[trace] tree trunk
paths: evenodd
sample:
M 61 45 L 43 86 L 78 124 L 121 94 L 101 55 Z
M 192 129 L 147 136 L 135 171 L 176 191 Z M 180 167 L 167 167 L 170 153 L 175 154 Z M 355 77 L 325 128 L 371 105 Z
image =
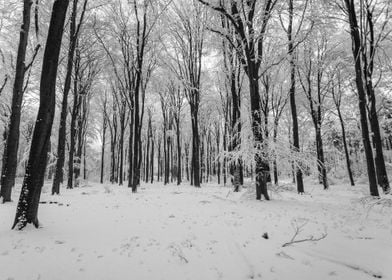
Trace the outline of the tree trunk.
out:
M 151 144 L 151 148 L 150 163 L 150 176 L 151 178 L 150 183 L 152 184 L 154 180 L 154 150 L 155 142 L 154 140 L 155 136 L 152 140 Z
M 220 130 L 219 123 L 217 124 L 216 137 L 216 142 L 217 162 L 217 172 L 218 184 L 221 184 L 221 162 L 219 152 L 220 154 Z
M 166 132 L 166 128 L 164 131 L 164 183 L 165 185 L 169 183 L 169 146 L 169 137 L 168 139 Z
M 180 121 L 179 116 L 177 116 L 176 125 L 177 131 L 176 135 L 177 133 L 177 185 L 180 185 L 182 180 L 181 165 L 181 149 L 180 132 Z
M 86 160 L 87 146 L 86 139 L 84 139 L 83 156 L 83 179 L 86 180 L 87 180 L 87 167 Z
M 368 79 L 366 85 L 368 97 L 370 108 L 369 117 L 372 134 L 373 145 L 375 148 L 375 164 L 378 184 L 386 194 L 390 192 L 390 187 L 386 169 L 383 150 L 380 129 L 377 112 L 375 95 L 373 85 L 371 79 Z
M 294 11 L 293 4 L 293 0 L 289 0 L 289 24 L 287 33 L 288 39 L 288 50 L 290 66 L 290 91 L 289 89 L 291 111 L 293 126 L 293 147 L 295 152 L 299 152 L 299 135 L 298 120 L 296 104 L 295 89 L 295 69 L 294 46 L 292 36 L 293 15 Z M 304 193 L 304 186 L 303 181 L 302 170 L 296 166 L 296 175 L 297 191 L 300 195 Z
M 74 183 L 74 187 L 79 187 L 79 178 L 81 171 L 81 160 L 83 148 L 83 120 L 83 116 L 79 116 L 78 125 L 78 130 L 77 128 L 78 133 L 77 137 L 78 141 L 77 140 L 78 145 L 77 146 L 76 155 L 75 160 L 76 158 L 76 163 L 74 166 L 74 172 L 75 178 Z
M 124 144 L 125 126 L 125 119 L 123 116 L 120 126 L 120 131 L 119 152 L 119 158 L 120 156 L 119 163 L 119 185 L 123 185 L 123 179 L 124 161 Z
M 192 107 L 191 105 L 192 127 L 192 165 L 193 181 L 193 185 L 196 187 L 200 187 L 200 142 L 199 138 L 198 117 L 198 109 L 197 105 L 193 105 Z M 198 93 L 193 93 L 196 94 Z
M 355 185 L 351 168 L 351 163 L 350 159 L 346 137 L 346 132 L 344 123 L 343 118 L 339 107 L 337 110 L 341 126 L 342 134 L 343 145 L 345 153 L 346 163 L 348 173 L 351 185 L 351 186 L 355 186 Z
M 24 80 L 26 69 L 25 60 L 28 41 L 31 17 L 31 12 L 32 0 L 23 0 L 23 22 L 19 36 L 19 43 L 17 57 L 15 78 L 13 87 L 11 112 L 8 130 L 8 135 L 4 149 L 3 160 L 0 195 L 2 198 L 3 203 L 11 201 L 11 196 L 12 188 L 15 183 L 15 179 L 17 168 L 17 164 L 19 140 L 19 129 L 20 125 L 23 94 Z
M 190 178 L 189 165 L 189 143 L 185 142 L 185 169 L 187 181 L 189 182 Z
M 327 178 L 327 174 L 325 165 L 324 154 L 322 139 L 321 132 L 321 123 L 317 123 L 315 128 L 316 132 L 316 141 L 318 162 L 319 169 L 320 171 L 319 176 L 322 183 L 324 187 L 324 190 L 327 190 L 329 188 Z
M 44 55 L 40 85 L 40 103 L 35 127 L 32 140 L 29 158 L 18 204 L 14 223 L 12 228 L 22 229 L 29 223 L 33 223 L 37 228 L 39 224 L 37 215 L 41 191 L 43 185 L 45 169 L 46 168 L 48 148 L 55 110 L 56 78 L 64 24 L 69 0 L 56 0 L 53 5 L 52 13 Z
M 130 188 L 132 187 L 133 171 L 133 147 L 133 118 L 131 115 L 131 119 L 129 127 L 129 144 L 128 142 L 129 150 L 129 157 L 128 162 L 129 166 L 128 167 L 129 171 L 128 178 L 128 187 Z M 132 115 L 133 115 L 132 111 L 131 114 Z
M 277 159 L 277 157 L 275 153 L 273 162 L 274 170 L 273 169 L 274 177 L 274 184 L 277 185 L 278 185 L 279 181 L 278 176 Z M 275 144 L 276 145 L 278 129 L 278 125 L 276 121 L 274 124 L 273 135 L 273 140 Z
M 56 163 L 55 174 L 52 187 L 52 195 L 60 193 L 60 186 L 63 182 L 63 178 L 65 157 L 66 129 L 66 122 L 68 110 L 68 96 L 71 86 L 73 67 L 74 54 L 75 52 L 77 39 L 76 32 L 76 24 L 77 8 L 78 0 L 73 0 L 73 7 L 71 16 L 70 33 L 70 40 L 69 45 L 67 67 L 65 81 L 64 86 L 62 103 L 60 119 L 58 139 L 57 152 L 57 159 Z
M 373 196 L 379 196 L 377 185 L 376 174 L 373 157 L 373 153 L 369 137 L 369 131 L 367 119 L 366 99 L 366 95 L 365 86 L 363 80 L 362 69 L 362 65 L 360 57 L 361 45 L 361 41 L 354 3 L 353 0 L 345 0 L 345 4 L 347 9 L 347 13 L 350 25 L 350 30 L 352 41 L 352 49 L 355 66 L 356 80 L 356 84 L 358 92 L 359 106 L 360 118 L 363 143 L 364 148 L 366 157 L 367 168 L 369 183 L 370 194 Z
M 72 189 L 73 187 L 74 164 L 74 159 L 76 140 L 76 124 L 80 103 L 78 89 L 78 84 L 77 79 L 74 79 L 74 96 L 72 113 L 71 117 L 70 134 L 70 146 L 69 150 L 68 169 L 68 174 L 67 189 Z M 74 70 L 77 72 L 78 70 L 79 69 Z
M 252 131 L 254 136 L 255 142 L 259 144 L 263 144 L 263 136 L 261 131 L 260 126 L 262 122 L 260 114 L 260 100 L 258 80 L 258 74 L 254 68 L 250 67 L 248 74 L 250 90 L 251 105 L 252 119 Z M 255 158 L 256 186 L 256 199 L 260 200 L 262 194 L 266 200 L 270 200 L 267 189 L 267 184 L 269 173 L 269 166 L 265 159 L 263 159 L 259 152 L 255 154 Z
M 160 176 L 161 174 L 161 139 L 159 139 L 158 144 L 158 163 L 157 170 L 158 168 L 157 173 L 157 180 L 159 183 L 161 176 Z
M 106 134 L 107 120 L 105 115 L 104 114 L 103 121 L 103 125 L 102 140 L 101 157 L 101 168 L 100 179 L 100 183 L 103 184 L 104 178 L 104 166 L 105 168 L 104 162 L 105 154 Z

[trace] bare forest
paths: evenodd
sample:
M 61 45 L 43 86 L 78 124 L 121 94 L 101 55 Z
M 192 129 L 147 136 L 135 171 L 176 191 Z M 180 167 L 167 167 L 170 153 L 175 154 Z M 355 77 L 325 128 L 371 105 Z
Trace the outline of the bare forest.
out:
M 391 260 L 392 202 L 390 181 L 392 177 L 392 2 L 387 0 L 24 0 L 0 1 L 0 279 L 288 279 L 367 279 L 392 277 Z

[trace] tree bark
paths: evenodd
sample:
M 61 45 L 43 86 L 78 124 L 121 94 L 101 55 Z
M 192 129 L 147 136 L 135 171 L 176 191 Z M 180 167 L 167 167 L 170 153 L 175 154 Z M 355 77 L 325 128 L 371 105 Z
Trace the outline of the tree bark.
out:
M 107 122 L 106 115 L 104 115 L 103 120 L 103 125 L 102 140 L 101 157 L 101 168 L 100 179 L 100 183 L 103 184 L 104 178 L 104 171 L 105 163 L 104 165 L 105 153 L 106 135 Z M 104 110 L 106 111 L 106 104 Z
M 151 147 L 150 164 L 150 178 L 151 176 L 150 183 L 152 184 L 154 180 L 154 155 L 155 139 L 155 135 L 154 133 L 154 138 L 151 139 Z
M 19 43 L 17 55 L 16 70 L 12 96 L 11 112 L 6 143 L 4 148 L 3 161 L 0 195 L 2 199 L 3 203 L 11 201 L 11 197 L 12 189 L 15 183 L 15 179 L 17 168 L 17 164 L 19 141 L 19 133 L 23 95 L 24 80 L 26 69 L 25 61 L 30 27 L 32 0 L 23 0 L 23 21 L 19 36 Z
M 351 186 L 355 186 L 355 182 L 354 181 L 352 172 L 351 167 L 351 163 L 348 148 L 346 136 L 346 132 L 344 122 L 340 109 L 338 109 L 338 114 L 341 126 L 342 133 L 343 147 L 344 147 L 345 155 L 347 170 L 349 177 L 351 185 Z
M 192 164 L 193 182 L 193 186 L 197 187 L 198 189 L 200 186 L 200 141 L 199 137 L 198 116 L 198 105 L 194 104 L 192 106 L 191 104 L 192 130 Z M 197 94 L 199 93 L 195 93 L 193 94 Z
M 57 158 L 55 170 L 55 174 L 52 187 L 52 195 L 60 193 L 60 186 L 63 182 L 64 170 L 65 154 L 66 132 L 66 122 L 68 110 L 68 98 L 69 92 L 71 88 L 71 84 L 73 68 L 73 63 L 79 30 L 83 20 L 84 14 L 86 9 L 87 1 L 85 1 L 80 21 L 78 27 L 76 25 L 77 10 L 78 0 L 73 0 L 73 7 L 71 16 L 70 33 L 70 38 L 68 54 L 67 68 L 65 80 L 64 85 L 63 95 L 60 118 L 58 141 L 57 150 Z
M 363 144 L 365 151 L 369 184 L 370 194 L 373 196 L 379 196 L 377 185 L 376 174 L 373 158 L 373 153 L 369 137 L 369 131 L 367 119 L 366 98 L 366 90 L 363 79 L 361 56 L 361 41 L 355 8 L 354 1 L 352 0 L 344 0 L 346 6 L 348 18 L 350 25 L 350 31 L 352 42 L 352 51 L 354 60 L 356 77 L 356 84 L 358 93 L 360 118 L 362 134 Z
M 53 5 L 52 13 L 44 55 L 40 85 L 40 101 L 38 114 L 32 140 L 29 158 L 18 204 L 14 223 L 12 228 L 23 229 L 28 223 L 32 223 L 35 227 L 39 226 L 38 218 L 37 216 L 40 197 L 43 184 L 47 160 L 48 149 L 55 110 L 56 78 L 64 24 L 69 0 L 56 0 Z
M 366 35 L 369 43 L 365 43 L 361 50 L 363 53 L 363 73 L 365 80 L 366 91 L 370 108 L 369 117 L 372 134 L 373 145 L 375 149 L 375 163 L 378 185 L 383 189 L 384 193 L 390 193 L 390 187 L 384 158 L 380 128 L 376 106 L 375 90 L 372 79 L 374 68 L 374 60 L 376 56 L 377 44 L 375 39 L 374 28 L 373 11 L 368 1 L 366 4 L 366 21 L 368 25 L 368 29 Z M 369 44 L 369 48 L 365 47 Z
M 287 33 L 288 39 L 288 49 L 290 68 L 290 91 L 289 89 L 291 112 L 293 125 L 292 129 L 293 137 L 293 148 L 295 152 L 299 152 L 299 135 L 298 120 L 296 104 L 295 87 L 296 89 L 295 82 L 295 68 L 294 47 L 292 33 L 293 17 L 294 11 L 293 4 L 293 0 L 288 0 L 289 6 L 289 24 Z M 296 166 L 295 170 L 297 189 L 298 194 L 304 194 L 304 188 L 302 170 Z
M 176 121 L 176 127 L 177 133 L 176 131 L 177 141 L 177 185 L 180 185 L 182 180 L 181 163 L 181 150 L 180 125 L 180 116 L 177 116 Z

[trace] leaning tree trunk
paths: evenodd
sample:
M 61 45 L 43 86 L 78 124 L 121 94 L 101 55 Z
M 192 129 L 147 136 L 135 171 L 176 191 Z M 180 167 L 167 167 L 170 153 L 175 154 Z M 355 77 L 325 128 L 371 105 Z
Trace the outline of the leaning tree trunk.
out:
M 372 132 L 373 144 L 375 148 L 375 164 L 378 184 L 383 190 L 385 194 L 390 192 L 390 187 L 386 169 L 383 150 L 381 137 L 380 128 L 376 106 L 376 102 L 374 90 L 373 85 L 370 78 L 366 85 L 368 95 L 368 99 L 370 104 L 370 108 L 369 117 L 371 130 Z
M 33 223 L 37 228 L 39 224 L 37 215 L 40 197 L 43 184 L 47 160 L 47 156 L 55 110 L 56 78 L 64 24 L 69 0 L 56 0 L 53 5 L 52 14 L 47 39 L 43 62 L 40 85 L 40 103 L 35 127 L 32 140 L 29 158 L 18 204 L 14 223 L 12 228 L 22 229 L 29 223 Z
M 23 23 L 20 31 L 19 44 L 17 56 L 15 79 L 14 81 L 13 90 L 10 121 L 9 124 L 7 141 L 6 141 L 3 158 L 3 164 L 1 182 L 0 197 L 2 197 L 3 202 L 10 202 L 12 189 L 15 183 L 15 179 L 17 168 L 17 158 L 19 142 L 19 131 L 21 116 L 21 109 L 23 97 L 23 92 L 24 80 L 26 69 L 25 63 L 30 25 L 32 0 L 24 0 L 23 15 Z
M 346 163 L 348 173 L 351 185 L 351 186 L 355 186 L 355 185 L 351 168 L 351 164 L 350 159 L 347 142 L 346 136 L 346 132 L 344 123 L 343 118 L 341 113 L 340 108 L 337 108 L 339 118 L 341 126 L 342 133 L 343 145 L 345 153 Z
M 376 174 L 373 157 L 373 153 L 369 137 L 369 130 L 367 117 L 366 98 L 366 91 L 363 79 L 362 70 L 362 63 L 360 58 L 361 44 L 361 38 L 359 32 L 359 28 L 354 4 L 353 0 L 345 0 L 345 4 L 347 9 L 347 14 L 350 25 L 350 31 L 352 42 L 352 51 L 355 65 L 356 83 L 358 93 L 360 118 L 363 143 L 366 159 L 370 193 L 373 196 L 379 196 L 377 185 Z

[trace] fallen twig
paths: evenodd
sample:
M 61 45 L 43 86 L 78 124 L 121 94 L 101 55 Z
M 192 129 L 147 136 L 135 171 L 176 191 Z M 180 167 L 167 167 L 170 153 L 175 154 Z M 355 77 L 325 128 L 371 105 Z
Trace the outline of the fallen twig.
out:
M 296 238 L 305 226 L 307 225 L 308 221 L 304 221 L 303 223 L 299 225 L 296 220 L 291 223 L 295 231 L 293 236 L 290 241 L 283 244 L 282 247 L 286 247 L 296 243 L 298 243 L 310 241 L 319 241 L 325 238 L 326 238 L 327 234 L 325 231 L 320 237 L 316 238 L 312 235 L 307 238 L 301 239 L 297 239 L 296 241 Z

